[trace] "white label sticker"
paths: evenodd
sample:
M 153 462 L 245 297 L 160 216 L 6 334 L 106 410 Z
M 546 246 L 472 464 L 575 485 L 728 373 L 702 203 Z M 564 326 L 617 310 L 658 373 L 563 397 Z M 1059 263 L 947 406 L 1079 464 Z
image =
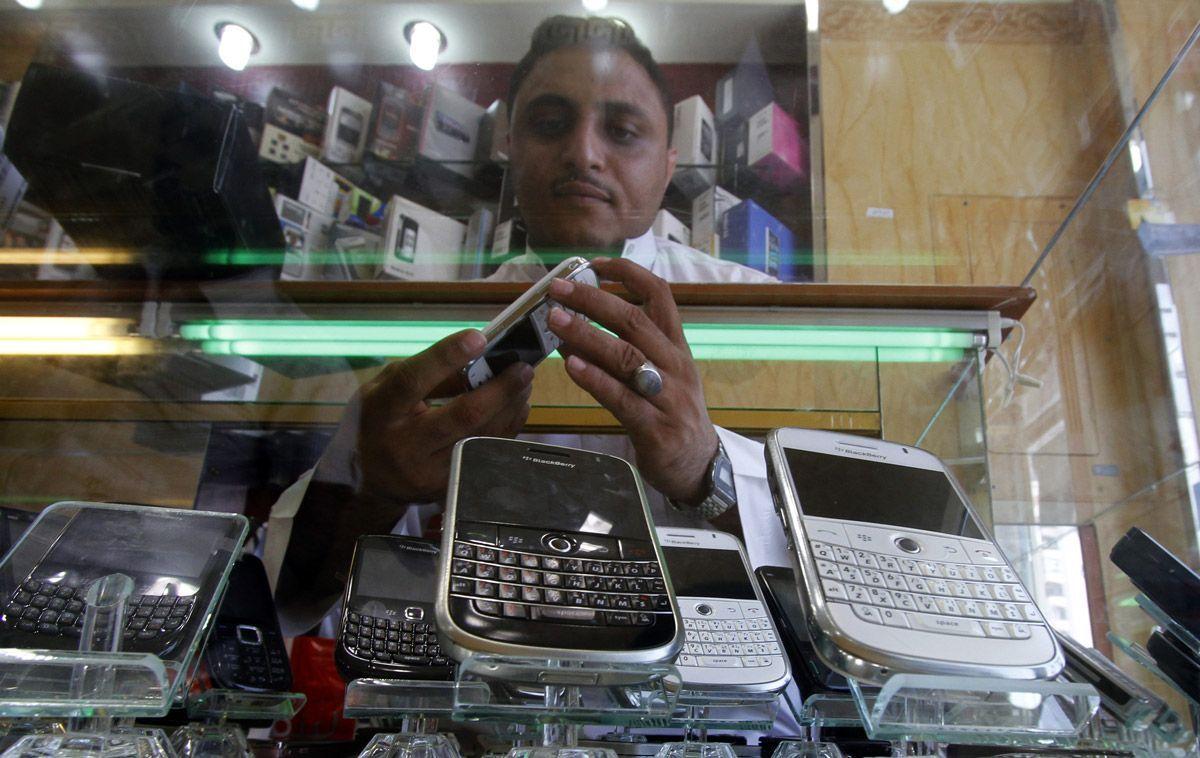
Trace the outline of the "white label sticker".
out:
M 869 207 L 866 214 L 867 218 L 888 219 L 894 219 L 894 210 L 890 208 Z

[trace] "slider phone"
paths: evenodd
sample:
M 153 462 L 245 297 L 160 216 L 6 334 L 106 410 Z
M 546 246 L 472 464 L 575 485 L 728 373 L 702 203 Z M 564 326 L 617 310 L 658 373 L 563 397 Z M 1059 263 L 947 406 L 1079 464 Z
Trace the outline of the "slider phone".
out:
M 724 532 L 674 527 L 657 527 L 657 532 L 679 606 L 685 633 L 685 646 L 675 662 L 686 690 L 754 693 L 779 691 L 791 680 L 788 662 L 764 599 L 754 579 L 743 547 L 737 538 Z
M 269 583 L 262 562 L 254 555 L 244 554 L 233 567 L 215 622 L 205 649 L 204 659 L 211 677 L 217 687 L 258 692 L 288 691 L 292 685 L 292 675 Z
M 813 649 L 807 628 L 807 624 L 794 571 L 790 568 L 767 566 L 760 566 L 755 572 L 768 608 L 776 624 L 783 646 L 791 665 L 791 672 L 804 698 L 817 693 L 831 691 L 843 692 L 850 689 L 845 677 L 829 668 L 818 658 Z
M 453 675 L 454 663 L 443 653 L 434 628 L 434 591 L 439 570 L 441 552 L 436 542 L 417 538 L 389 535 L 363 535 L 356 542 L 351 571 L 344 598 L 335 658 L 339 672 L 348 681 L 359 678 L 446 679 Z
M 617 663 L 647 663 L 671 660 L 682 645 L 677 608 L 653 528 L 641 478 L 629 463 L 611 455 L 509 439 L 471 438 L 459 442 L 452 453 L 443 542 L 448 559 L 442 566 L 437 597 L 437 621 L 444 648 L 457 658 L 471 652 Z
M 522 362 L 534 367 L 557 348 L 561 342 L 549 328 L 548 317 L 554 303 L 548 299 L 549 285 L 557 277 L 592 286 L 597 284 L 596 274 L 582 257 L 571 257 L 559 264 L 492 320 L 483 330 L 487 343 L 485 353 L 470 363 L 463 371 L 466 383 L 471 388 L 478 387 L 514 363 Z
M 893 673 L 962 675 L 1019 679 L 1056 677 L 1064 664 L 1057 641 L 1014 571 L 973 512 L 968 500 L 938 457 L 918 448 L 836 433 L 787 428 L 771 431 L 766 447 L 768 478 L 796 569 L 814 646 L 821 659 L 837 672 L 871 684 L 884 684 Z
M 1200 576 L 1140 528 L 1133 527 L 1114 545 L 1110 555 L 1112 562 L 1128 575 L 1135 587 L 1174 621 L 1194 636 L 1200 639 Z

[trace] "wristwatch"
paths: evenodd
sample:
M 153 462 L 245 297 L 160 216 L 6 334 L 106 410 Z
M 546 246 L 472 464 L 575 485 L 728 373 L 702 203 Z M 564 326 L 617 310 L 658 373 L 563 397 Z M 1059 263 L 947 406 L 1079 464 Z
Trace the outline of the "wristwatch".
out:
M 693 511 L 708 522 L 738 505 L 732 464 L 719 438 L 716 453 L 707 470 L 705 485 L 707 495 L 697 506 L 689 506 L 670 500 L 671 504 L 679 511 Z

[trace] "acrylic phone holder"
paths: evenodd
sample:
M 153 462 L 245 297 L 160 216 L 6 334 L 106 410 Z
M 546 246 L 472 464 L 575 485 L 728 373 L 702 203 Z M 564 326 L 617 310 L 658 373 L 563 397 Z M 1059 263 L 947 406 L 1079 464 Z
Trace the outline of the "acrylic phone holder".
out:
M 708 730 L 713 729 L 744 731 L 769 731 L 774 723 L 780 702 L 779 692 L 770 692 L 757 694 L 685 691 L 680 694 L 668 725 L 682 729 L 683 740 L 666 743 L 658 750 L 656 758 L 734 758 L 733 746 L 722 742 L 708 742 Z
M 290 720 L 305 704 L 306 696 L 299 693 L 258 693 L 235 690 L 212 689 L 208 690 L 194 690 L 187 696 L 187 713 L 192 722 L 176 730 L 171 736 L 171 744 L 180 758 L 240 758 L 246 755 L 248 750 L 245 732 L 238 721 L 263 721 Z
M 133 717 L 166 715 L 196 670 L 202 643 L 249 525 L 243 516 L 171 509 L 65 501 L 46 508 L 0 563 L 0 595 L 6 603 L 0 629 L 0 717 L 66 723 L 62 730 L 28 734 L 11 745 L 4 755 L 171 756 L 175 754 L 162 730 L 134 728 Z M 180 630 L 163 655 L 121 651 L 127 642 L 174 629 Z M 168 597 L 161 615 L 137 615 L 136 609 Z M 158 554 L 141 548 L 151 536 L 163 547 Z M 186 594 L 187 588 L 206 585 L 211 591 L 201 597 Z M 145 594 L 148 577 L 154 578 L 154 595 Z M 105 551 L 103 541 L 112 540 L 112 548 Z M 176 604 L 185 609 L 172 617 Z M 168 554 L 170 561 L 155 563 Z

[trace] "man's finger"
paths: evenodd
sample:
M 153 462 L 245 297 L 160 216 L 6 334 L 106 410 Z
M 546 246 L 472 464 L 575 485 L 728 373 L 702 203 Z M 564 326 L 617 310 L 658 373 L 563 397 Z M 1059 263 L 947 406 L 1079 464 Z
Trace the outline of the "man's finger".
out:
M 566 370 L 570 378 L 593 397 L 605 408 L 612 413 L 627 431 L 636 438 L 639 431 L 651 428 L 656 424 L 659 412 L 652 404 L 606 372 L 576 355 L 569 355 L 566 361 Z
M 534 370 L 526 364 L 518 363 L 506 368 L 503 372 L 475 390 L 462 394 L 445 405 L 426 412 L 420 416 L 420 432 L 430 449 L 436 449 L 452 445 L 460 439 L 477 435 L 513 402 L 527 403 Z
M 556 279 L 551 284 L 551 296 L 553 300 L 586 316 L 611 330 L 639 350 L 651 361 L 660 366 L 672 366 L 678 349 L 655 322 L 640 308 L 598 288 L 574 283 L 563 279 Z
M 679 312 L 668 284 L 646 268 L 628 259 L 597 258 L 592 261 L 592 267 L 601 278 L 621 283 L 633 294 L 642 300 L 647 313 L 669 339 L 678 345 L 685 344 Z
M 388 364 L 378 379 L 399 404 L 410 404 L 435 395 L 434 390 L 448 391 L 456 375 L 474 358 L 483 353 L 487 341 L 479 330 L 467 329 L 445 337 L 422 351 L 404 360 Z
M 646 361 L 646 357 L 630 343 L 612 336 L 598 329 L 580 318 L 573 317 L 560 307 L 551 309 L 549 320 L 550 330 L 562 339 L 567 352 L 577 355 L 611 375 L 621 382 L 628 382 L 640 366 Z

